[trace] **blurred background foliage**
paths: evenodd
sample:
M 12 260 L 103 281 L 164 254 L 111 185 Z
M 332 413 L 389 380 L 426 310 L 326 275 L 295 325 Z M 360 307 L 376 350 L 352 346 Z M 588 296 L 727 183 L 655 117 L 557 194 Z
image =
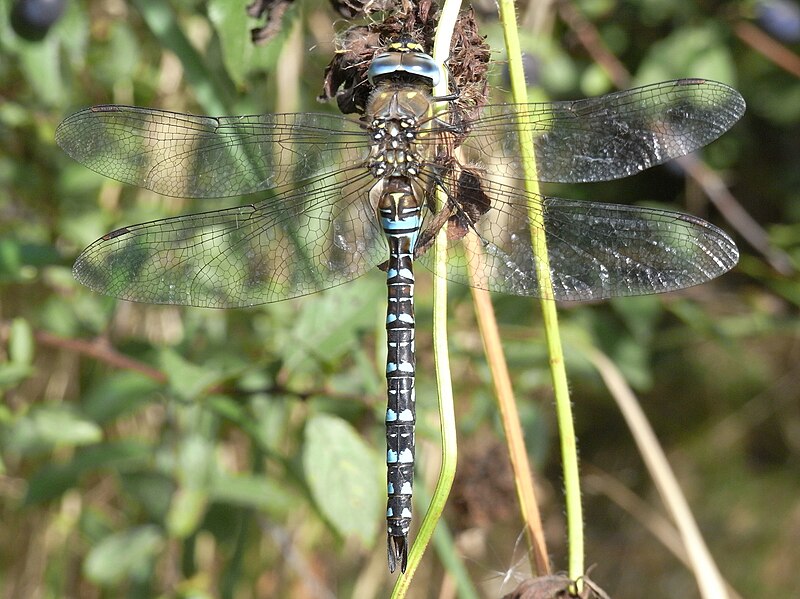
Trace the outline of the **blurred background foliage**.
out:
M 0 408 L 0 583 L 4 597 L 383 597 L 392 579 L 386 572 L 383 523 L 384 277 L 377 271 L 358 281 L 308 298 L 250 309 L 221 311 L 131 304 L 92 294 L 71 279 L 70 265 L 80 250 L 103 233 L 129 223 L 221 206 L 219 201 L 189 203 L 114 184 L 70 161 L 52 141 L 56 124 L 76 108 L 98 103 L 123 103 L 210 114 L 336 110 L 315 100 L 337 35 L 348 24 L 321 0 L 304 0 L 288 7 L 276 37 L 265 46 L 252 46 L 248 31 L 257 25 L 239 0 L 0 0 L 0 385 L 4 400 Z M 722 573 L 744 597 L 800 596 L 800 349 L 796 266 L 800 257 L 800 10 L 793 0 L 675 2 L 671 0 L 574 0 L 520 5 L 529 81 L 544 99 L 572 98 L 609 92 L 616 86 L 696 75 L 737 86 L 749 103 L 745 119 L 702 155 L 712 171 L 711 197 L 673 164 L 621 182 L 556 189 L 557 194 L 680 208 L 714 221 L 734 235 L 743 251 L 739 267 L 718 281 L 685 292 L 589 305 L 565 305 L 561 313 L 586 486 L 587 562 L 598 564 L 591 576 L 614 597 L 695 597 L 698 591 L 690 573 L 650 532 L 662 508 L 618 411 L 586 356 L 589 347 L 609 355 L 636 391 L 670 457 Z M 449 326 L 461 448 L 458 477 L 441 532 L 411 589 L 414 597 L 453 597 L 449 559 L 463 560 L 478 596 L 509 593 L 526 571 L 513 487 L 468 289 L 451 286 Z M 546 358 L 534 302 L 498 295 L 495 303 L 533 460 L 555 569 L 565 567 L 561 486 Z M 438 456 L 435 385 L 430 348 L 430 275 L 422 272 L 418 286 L 419 498 L 435 481 Z M 505 89 L 503 50 L 492 2 L 476 6 L 497 61 L 491 75 L 496 89 Z

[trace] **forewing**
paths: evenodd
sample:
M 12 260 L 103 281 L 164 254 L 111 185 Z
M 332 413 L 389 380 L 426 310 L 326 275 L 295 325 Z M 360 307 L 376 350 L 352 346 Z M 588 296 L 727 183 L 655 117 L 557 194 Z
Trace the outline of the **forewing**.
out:
M 649 208 L 589 202 L 532 195 L 484 179 L 481 190 L 493 207 L 469 227 L 458 227 L 458 234 L 452 235 L 447 252 L 447 278 L 456 282 L 503 293 L 563 300 L 595 300 L 612 297 L 642 295 L 672 291 L 700 284 L 719 276 L 734 266 L 738 260 L 738 251 L 733 241 L 720 229 L 698 218 L 676 212 Z M 532 223 L 539 220 L 544 223 L 552 288 L 540 288 L 531 238 Z M 431 250 L 419 257 L 421 263 L 431 269 L 435 253 Z
M 715 140 L 732 126 L 744 114 L 745 104 L 740 94 L 724 84 L 701 79 L 684 79 L 655 84 L 593 98 L 574 101 L 523 105 L 499 105 L 486 107 L 481 118 L 476 120 L 464 145 L 464 164 L 479 164 L 498 177 L 525 179 L 520 160 L 519 127 L 521 123 L 532 137 L 535 148 L 538 180 L 550 182 L 585 182 L 610 180 L 625 177 L 691 152 Z
M 341 116 L 320 114 L 272 114 L 226 117 L 210 117 L 125 106 L 103 105 L 85 109 L 66 118 L 56 130 L 56 141 L 72 158 L 101 174 L 122 182 L 146 188 L 167 196 L 197 198 L 237 196 L 273 188 L 362 164 L 368 155 L 369 140 L 364 130 L 355 122 Z
M 359 169 L 329 175 L 250 205 L 160 220 L 119 229 L 94 242 L 77 259 L 73 271 L 79 281 L 93 290 L 123 299 L 149 303 L 188 305 L 219 308 L 249 306 L 308 294 L 352 280 L 387 258 L 386 245 L 369 200 L 369 190 L 375 180 Z

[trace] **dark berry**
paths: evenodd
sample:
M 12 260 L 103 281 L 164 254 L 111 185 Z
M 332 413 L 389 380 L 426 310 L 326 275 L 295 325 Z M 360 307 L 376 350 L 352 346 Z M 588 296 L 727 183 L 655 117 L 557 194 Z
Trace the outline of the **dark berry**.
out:
M 38 41 L 44 38 L 51 26 L 60 18 L 64 11 L 66 0 L 17 0 L 13 6 L 10 20 L 13 28 L 19 36 L 31 41 Z

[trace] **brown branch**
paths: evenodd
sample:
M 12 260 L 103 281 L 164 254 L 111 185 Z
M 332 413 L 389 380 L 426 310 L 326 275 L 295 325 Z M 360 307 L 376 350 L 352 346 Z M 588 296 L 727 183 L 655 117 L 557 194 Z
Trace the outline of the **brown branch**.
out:
M 477 284 L 472 286 L 473 302 L 486 357 L 492 376 L 492 380 L 504 430 L 518 498 L 529 546 L 529 556 L 532 567 L 538 575 L 551 574 L 551 569 L 544 531 L 534 485 L 535 473 L 529 462 L 512 385 L 501 343 L 494 309 L 485 282 L 481 280 L 482 270 L 477 262 L 470 261 L 470 281 Z M 476 256 L 482 256 L 481 250 L 474 235 L 467 235 L 464 239 L 464 244 L 474 252 Z
M 733 28 L 735 33 L 743 42 L 784 70 L 800 79 L 800 57 L 785 46 L 754 25 L 745 21 L 738 21 Z
M 166 384 L 168 380 L 167 374 L 143 362 L 134 359 L 119 352 L 104 337 L 99 337 L 93 340 L 73 339 L 61 337 L 45 331 L 34 331 L 34 337 L 38 343 L 47 346 L 76 352 L 88 356 L 117 368 L 138 372 L 151 379 L 161 384 Z
M 561 0 L 558 4 L 559 15 L 564 23 L 570 28 L 590 56 L 606 73 L 615 86 L 621 89 L 627 87 L 632 77 L 622 62 L 607 48 L 595 26 L 581 14 L 579 10 L 568 0 Z
M 64 338 L 49 332 L 40 330 L 33 333 L 35 339 L 39 344 L 53 348 L 74 352 L 94 359 L 119 369 L 137 372 L 160 384 L 167 384 L 169 379 L 168 375 L 162 371 L 152 366 L 123 354 L 114 348 L 104 336 L 89 340 Z M 238 395 L 250 395 L 256 393 L 263 393 L 271 395 L 291 395 L 304 402 L 313 397 L 323 395 L 333 399 L 342 400 L 364 400 L 361 396 L 334 393 L 325 388 L 302 390 L 294 390 L 279 383 L 272 386 L 244 391 L 222 384 L 214 385 L 205 390 L 209 393 L 224 393 Z M 0 338 L 5 338 L 8 327 L 6 322 L 0 322 Z
M 697 183 L 712 203 L 729 224 L 736 229 L 743 238 L 755 249 L 762 254 L 769 264 L 779 273 L 785 276 L 791 276 L 795 270 L 790 258 L 784 251 L 772 245 L 764 228 L 757 222 L 750 215 L 735 198 L 726 185 L 719 174 L 694 155 L 689 155 L 678 159 L 678 163 L 684 171 L 688 175 Z

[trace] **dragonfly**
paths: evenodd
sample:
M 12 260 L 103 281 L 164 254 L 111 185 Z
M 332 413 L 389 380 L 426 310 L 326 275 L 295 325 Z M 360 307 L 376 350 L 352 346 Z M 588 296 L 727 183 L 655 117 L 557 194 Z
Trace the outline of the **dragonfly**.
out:
M 245 197 L 236 206 L 120 227 L 97 240 L 81 253 L 72 269 L 78 281 L 98 292 L 129 301 L 220 308 L 245 307 L 307 295 L 348 282 L 380 266 L 387 274 L 387 547 L 389 570 L 406 569 L 412 513 L 415 418 L 415 367 L 414 264 L 434 267 L 433 240 L 440 231 L 446 232 L 447 279 L 501 293 L 575 301 L 667 292 L 707 282 L 731 269 L 739 261 L 736 245 L 724 231 L 694 216 L 660 209 L 556 198 L 525 191 L 526 174 L 520 151 L 520 130 L 534 145 L 538 181 L 568 183 L 603 181 L 625 177 L 693 151 L 718 138 L 742 116 L 746 103 L 735 89 L 710 80 L 684 79 L 659 83 L 593 98 L 549 103 L 489 105 L 467 119 L 450 98 L 435 98 L 432 91 L 443 75 L 442 67 L 418 44 L 405 39 L 377 52 L 368 69 L 368 81 L 372 88 L 363 117 L 308 113 L 213 117 L 118 105 L 91 106 L 66 118 L 57 129 L 56 141 L 71 157 L 102 175 L 167 196 L 194 198 Z M 542 266 L 533 249 L 531 226 L 543 224 L 550 283 L 542 286 L 537 273 Z M 433 112 L 442 99 L 444 111 Z

